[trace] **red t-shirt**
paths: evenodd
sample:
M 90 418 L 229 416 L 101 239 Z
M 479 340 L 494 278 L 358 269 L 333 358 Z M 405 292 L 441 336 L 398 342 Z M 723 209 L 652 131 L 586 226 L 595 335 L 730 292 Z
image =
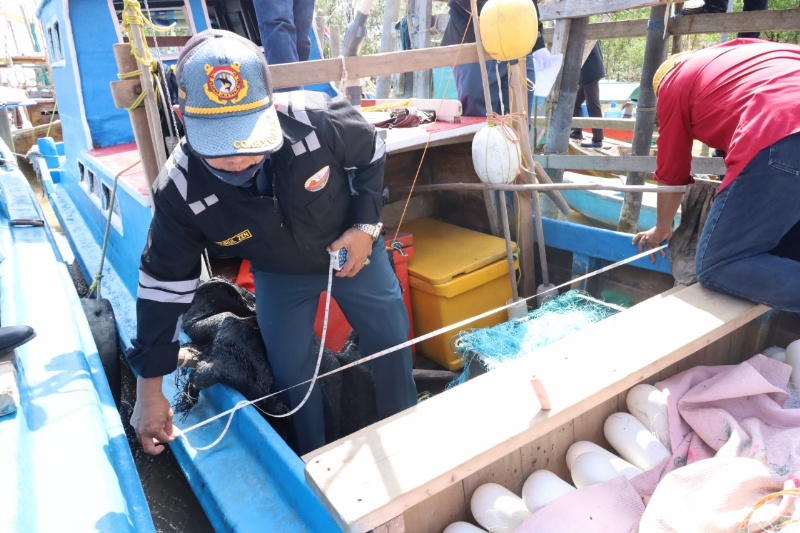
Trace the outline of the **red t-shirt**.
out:
M 695 52 L 666 75 L 661 84 L 657 104 L 659 128 L 656 180 L 667 185 L 683 185 L 691 182 L 690 174 L 693 138 L 711 147 L 724 151 L 727 170 L 720 190 L 732 182 L 758 152 L 779 140 L 800 130 L 800 46 L 752 39 L 738 39 Z

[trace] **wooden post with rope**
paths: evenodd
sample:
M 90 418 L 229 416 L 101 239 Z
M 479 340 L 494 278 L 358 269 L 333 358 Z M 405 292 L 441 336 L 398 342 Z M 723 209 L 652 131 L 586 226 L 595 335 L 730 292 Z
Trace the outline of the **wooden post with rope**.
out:
M 124 79 L 110 83 L 112 94 L 116 107 L 128 109 L 130 119 L 136 144 L 142 159 L 143 172 L 148 183 L 151 187 L 161 169 L 153 148 L 152 132 L 148 120 L 146 108 L 141 105 L 131 108 L 143 90 L 140 81 L 136 79 Z M 137 70 L 137 62 L 131 51 L 130 44 L 114 44 L 114 53 L 119 74 L 124 74 Z
M 477 4 L 477 0 L 471 0 L 472 18 L 473 28 L 478 52 L 484 97 L 484 101 L 487 112 L 487 123 L 492 122 L 489 118 L 493 113 L 491 96 L 488 84 L 488 77 L 485 60 L 484 50 L 481 39 Z M 508 211 L 504 192 L 498 193 L 501 218 L 501 226 L 506 243 L 507 259 L 509 266 L 509 273 L 512 291 L 512 296 L 514 303 L 519 298 L 519 292 L 515 272 L 510 240 L 511 239 L 508 218 Z M 526 248 L 524 241 L 524 231 L 519 231 L 517 237 L 518 248 L 520 252 L 519 268 L 522 274 L 521 279 L 523 286 L 523 294 L 528 295 L 533 294 L 525 291 L 529 285 L 535 288 L 535 280 L 530 284 L 530 280 L 535 276 L 532 258 L 532 237 L 530 241 L 530 256 L 522 251 Z M 491 220 L 494 215 L 494 192 L 486 191 L 484 195 L 488 213 Z M 520 213 L 522 228 L 526 217 L 525 210 L 521 208 Z M 531 215 L 529 206 L 527 216 Z
M 132 54 L 139 62 L 141 71 L 139 77 L 142 92 L 145 92 L 144 104 L 150 137 L 149 145 L 142 137 L 143 144 L 138 146 L 144 162 L 146 158 L 152 158 L 157 168 L 155 174 L 152 179 L 146 174 L 149 183 L 151 186 L 161 167 L 166 161 L 167 156 L 161 129 L 161 122 L 151 72 L 151 66 L 154 61 L 150 55 L 144 36 L 142 24 L 144 18 L 138 6 L 138 2 L 126 1 L 123 16 L 123 23 L 127 25 L 131 46 Z

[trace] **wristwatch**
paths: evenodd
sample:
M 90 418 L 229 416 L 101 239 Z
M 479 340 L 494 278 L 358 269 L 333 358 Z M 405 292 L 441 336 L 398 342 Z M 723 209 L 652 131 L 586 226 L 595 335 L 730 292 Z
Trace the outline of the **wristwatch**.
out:
M 368 234 L 372 239 L 373 243 L 376 242 L 381 233 L 383 227 L 383 223 L 379 222 L 377 224 L 355 223 L 353 227 Z

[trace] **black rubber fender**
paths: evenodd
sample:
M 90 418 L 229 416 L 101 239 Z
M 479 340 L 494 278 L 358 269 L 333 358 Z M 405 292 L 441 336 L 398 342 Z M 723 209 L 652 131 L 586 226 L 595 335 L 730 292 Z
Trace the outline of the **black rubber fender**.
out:
M 82 298 L 81 303 L 92 333 L 112 395 L 116 404 L 119 405 L 121 393 L 121 364 L 119 354 L 118 336 L 113 308 L 110 301 L 106 299 Z

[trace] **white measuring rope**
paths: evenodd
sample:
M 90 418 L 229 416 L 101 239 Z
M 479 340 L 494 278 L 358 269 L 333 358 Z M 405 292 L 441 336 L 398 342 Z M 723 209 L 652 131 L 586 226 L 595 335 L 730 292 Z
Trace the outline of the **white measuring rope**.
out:
M 310 379 L 287 388 L 250 401 L 244 400 L 227 410 L 182 430 L 178 428 L 179 434 L 189 444 L 186 434 L 225 416 L 230 416 L 221 434 L 212 444 L 195 450 L 206 450 L 216 445 L 226 433 L 231 423 L 234 413 L 241 408 L 311 382 L 311 387 L 300 405 L 291 412 L 284 415 L 273 415 L 266 413 L 270 416 L 288 416 L 298 410 L 306 401 L 316 380 L 323 378 L 378 358 L 403 348 L 408 347 L 448 331 L 459 328 L 475 321 L 517 305 L 521 302 L 538 297 L 539 293 L 491 310 L 409 340 L 371 355 L 367 356 L 322 375 L 318 375 L 325 335 L 326 334 L 332 270 L 332 265 L 329 270 L 328 293 L 326 303 L 320 352 L 314 376 Z M 664 244 L 658 247 L 648 250 L 606 266 L 594 271 L 570 280 L 558 286 L 544 290 L 542 294 L 554 291 L 572 284 L 643 258 L 667 248 L 669 244 Z

